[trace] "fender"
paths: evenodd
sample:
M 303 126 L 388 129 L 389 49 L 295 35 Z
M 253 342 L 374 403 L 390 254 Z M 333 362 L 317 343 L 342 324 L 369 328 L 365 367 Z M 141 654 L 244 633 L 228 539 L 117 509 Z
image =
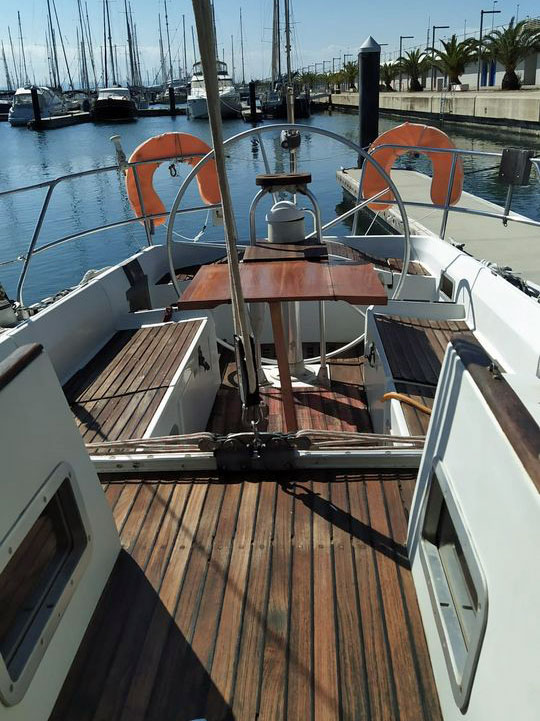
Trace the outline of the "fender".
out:
M 408 152 L 408 147 L 398 148 L 384 147 L 377 151 L 380 145 L 393 144 L 422 148 L 445 148 L 452 149 L 456 147 L 447 135 L 435 127 L 411 123 L 404 123 L 380 135 L 370 146 L 368 151 L 381 166 L 390 174 L 392 166 L 396 158 Z M 449 153 L 430 152 L 426 150 L 421 152 L 430 158 L 433 170 L 431 188 L 431 200 L 436 205 L 445 205 L 447 197 L 450 179 L 453 155 Z M 364 165 L 362 191 L 363 198 L 368 198 L 384 190 L 387 184 L 374 165 L 366 161 Z M 450 199 L 450 204 L 455 205 L 460 199 L 463 188 L 463 158 L 457 157 Z M 371 210 L 380 211 L 391 207 L 391 203 L 374 202 L 367 205 Z M 393 193 L 389 191 L 380 197 L 379 201 L 395 200 Z
M 184 133 L 166 133 L 161 135 L 150 138 L 137 147 L 129 159 L 129 163 L 155 159 L 156 163 L 147 163 L 137 166 L 137 174 L 145 211 L 147 215 L 164 215 L 153 219 L 154 226 L 165 224 L 167 218 L 165 206 L 153 186 L 153 176 L 160 164 L 160 160 L 175 158 L 194 167 L 211 149 L 207 144 L 195 136 Z M 211 159 L 202 168 L 196 177 L 200 196 L 204 204 L 216 204 L 221 202 L 215 159 Z M 130 204 L 137 216 L 143 215 L 136 184 L 134 171 L 131 166 L 126 173 L 126 188 Z

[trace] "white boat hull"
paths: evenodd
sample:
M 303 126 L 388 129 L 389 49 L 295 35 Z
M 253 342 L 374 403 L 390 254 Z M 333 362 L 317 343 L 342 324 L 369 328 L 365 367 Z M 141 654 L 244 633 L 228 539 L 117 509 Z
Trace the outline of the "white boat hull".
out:
M 187 100 L 188 116 L 193 119 L 208 119 L 208 114 L 207 101 L 205 97 L 195 97 L 189 96 Z M 225 119 L 230 118 L 238 118 L 241 114 L 241 105 L 238 97 L 221 97 L 220 100 L 221 117 Z

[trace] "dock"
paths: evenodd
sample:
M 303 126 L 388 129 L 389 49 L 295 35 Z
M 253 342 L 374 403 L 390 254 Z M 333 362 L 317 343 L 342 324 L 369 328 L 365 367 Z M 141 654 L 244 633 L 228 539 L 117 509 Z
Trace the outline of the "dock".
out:
M 456 244 L 464 244 L 464 250 L 480 260 L 489 260 L 501 266 L 508 266 L 527 280 L 540 284 L 540 233 L 538 228 L 510 221 L 506 227 L 497 219 L 450 211 L 445 239 Z M 404 201 L 431 203 L 430 192 L 431 178 L 416 170 L 392 170 L 392 177 Z M 439 237 L 443 214 L 441 209 L 407 207 L 411 234 Z M 500 206 L 464 191 L 456 206 L 478 211 L 502 213 L 504 209 Z M 336 172 L 338 184 L 353 197 L 357 197 L 361 170 L 357 168 L 340 169 Z M 403 229 L 399 210 L 394 206 L 378 214 L 393 228 L 401 233 Z M 511 212 L 509 217 L 524 218 L 520 214 Z
M 380 114 L 405 120 L 416 119 L 448 123 L 455 123 L 485 129 L 490 126 L 502 130 L 507 130 L 524 135 L 540 136 L 540 89 L 513 91 L 440 91 L 406 92 L 381 92 L 379 98 Z M 358 114 L 358 105 L 359 97 L 357 92 L 326 93 L 314 92 L 311 97 L 313 111 L 327 109 Z
M 80 111 L 74 111 L 66 114 L 47 118 L 42 118 L 37 125 L 35 120 L 29 122 L 28 125 L 29 129 L 40 130 L 55 129 L 90 122 L 91 120 L 91 116 L 90 112 Z

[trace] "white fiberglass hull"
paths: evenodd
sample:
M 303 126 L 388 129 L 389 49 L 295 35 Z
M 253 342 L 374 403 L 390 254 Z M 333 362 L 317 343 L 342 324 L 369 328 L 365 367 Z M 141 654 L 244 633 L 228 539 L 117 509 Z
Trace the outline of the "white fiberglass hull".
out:
M 200 96 L 188 96 L 187 103 L 188 115 L 193 119 L 208 119 L 208 110 L 206 97 Z M 230 118 L 236 118 L 240 116 L 241 112 L 241 103 L 238 95 L 222 97 L 221 95 L 220 100 L 221 117 L 225 119 Z

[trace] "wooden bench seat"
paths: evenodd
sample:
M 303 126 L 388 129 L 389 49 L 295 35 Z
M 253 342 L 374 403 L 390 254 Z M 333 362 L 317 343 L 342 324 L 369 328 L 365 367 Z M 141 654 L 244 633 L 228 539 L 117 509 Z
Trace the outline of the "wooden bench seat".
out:
M 118 331 L 88 364 L 74 375 L 63 388 L 84 440 L 88 443 L 104 440 L 119 440 L 142 437 L 148 428 L 175 375 L 187 353 L 193 339 L 204 321 L 196 320 Z
M 432 406 L 446 348 L 452 336 L 459 335 L 473 335 L 464 321 L 445 321 L 376 314 L 375 321 L 393 377 L 397 392 L 405 394 L 428 407 Z M 406 403 L 401 403 L 403 412 L 411 434 L 426 434 L 430 416 Z

